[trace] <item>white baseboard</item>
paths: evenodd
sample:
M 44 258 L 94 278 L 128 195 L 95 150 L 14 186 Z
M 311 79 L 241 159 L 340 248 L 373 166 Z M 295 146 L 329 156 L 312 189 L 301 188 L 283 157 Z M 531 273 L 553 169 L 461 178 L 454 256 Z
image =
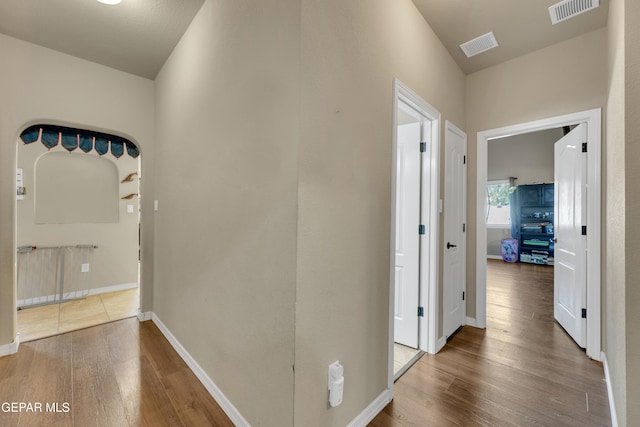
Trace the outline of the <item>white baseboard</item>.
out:
M 139 321 L 142 322 L 147 321 L 152 319 L 152 312 L 141 312 L 139 309 L 138 312 L 137 316 Z
M 436 349 L 435 353 L 438 353 L 446 344 L 446 337 L 442 336 L 444 337 L 439 338 L 436 343 Z
M 376 417 L 393 398 L 393 393 L 391 389 L 387 388 L 373 401 L 355 418 L 346 427 L 365 427 Z
M 193 358 L 182 345 L 162 322 L 155 313 L 151 313 L 151 319 L 160 330 L 172 346 L 185 362 L 215 400 L 231 420 L 236 427 L 250 427 L 250 425 L 244 418 L 237 409 Z
M 466 325 L 474 327 L 478 328 L 477 327 L 477 323 L 475 318 L 467 317 L 466 318 Z
M 64 299 L 72 299 L 83 298 L 89 295 L 95 295 L 137 288 L 139 283 L 133 281 L 132 283 L 128 283 L 103 287 L 91 289 L 86 294 L 86 291 L 75 291 L 64 293 Z M 58 301 L 59 295 L 46 295 L 32 298 L 17 300 L 17 307 L 29 306 L 49 303 Z M 27 306 L 26 301 L 30 303 Z
M 125 290 L 137 288 L 139 286 L 137 282 L 131 282 L 133 283 L 128 283 L 104 287 L 96 288 L 89 290 L 89 295 L 93 295 L 105 293 Z
M 486 255 L 487 259 L 502 260 L 503 260 L 502 256 L 498 255 L 492 255 L 488 254 Z
M 19 345 L 20 340 L 19 338 L 19 334 L 18 332 L 14 341 L 8 344 L 2 345 L 0 345 L 0 357 L 10 355 L 17 353 Z
M 617 415 L 613 392 L 611 383 L 610 379 L 610 375 L 609 368 L 605 352 L 601 352 L 601 357 L 603 364 L 608 394 L 610 413 L 611 417 L 612 427 L 618 427 Z

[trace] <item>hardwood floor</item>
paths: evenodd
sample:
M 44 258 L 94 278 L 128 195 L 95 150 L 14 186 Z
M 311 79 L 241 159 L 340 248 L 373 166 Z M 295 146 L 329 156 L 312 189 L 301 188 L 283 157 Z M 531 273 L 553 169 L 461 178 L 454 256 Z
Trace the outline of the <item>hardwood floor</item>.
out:
M 437 355 L 426 354 L 395 383 L 394 400 L 369 424 L 375 427 L 398 426 L 611 426 L 606 386 L 602 364 L 589 359 L 553 319 L 553 267 L 519 264 L 510 264 L 489 259 L 487 285 L 487 330 L 464 326 Z
M 4 402 L 0 415 L 0 426 L 102 426 L 108 427 L 135 426 L 233 426 L 230 420 L 152 322 L 139 323 L 137 317 L 118 321 L 22 344 L 17 354 L 0 358 L 0 402 Z M 10 412 L 4 405 L 11 402 L 31 403 L 33 410 L 41 403 L 41 411 Z M 47 404 L 58 411 L 47 411 Z

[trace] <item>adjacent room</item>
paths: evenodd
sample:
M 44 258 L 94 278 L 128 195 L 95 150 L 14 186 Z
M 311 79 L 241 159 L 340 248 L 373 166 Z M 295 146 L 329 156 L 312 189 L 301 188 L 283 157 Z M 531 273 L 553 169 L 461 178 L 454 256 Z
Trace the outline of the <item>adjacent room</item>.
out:
M 139 298 L 139 205 L 140 153 L 133 143 L 122 138 L 88 130 L 43 124 L 31 126 L 22 131 L 17 144 L 17 290 L 18 330 L 22 343 L 137 315 Z

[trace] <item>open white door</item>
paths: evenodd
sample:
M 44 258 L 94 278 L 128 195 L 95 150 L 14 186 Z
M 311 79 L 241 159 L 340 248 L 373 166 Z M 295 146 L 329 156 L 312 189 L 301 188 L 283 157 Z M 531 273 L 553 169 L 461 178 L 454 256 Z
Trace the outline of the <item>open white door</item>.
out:
M 445 197 L 444 220 L 444 260 L 443 329 L 444 336 L 448 338 L 452 334 L 465 323 L 466 314 L 464 296 L 466 280 L 465 256 L 466 248 L 466 147 L 466 134 L 447 121 L 445 140 Z
M 421 126 L 420 122 L 398 125 L 397 132 L 397 169 L 396 192 L 396 241 L 395 264 L 395 311 L 394 341 L 413 348 L 418 348 L 418 315 L 419 279 L 419 235 L 418 230 L 420 219 L 420 148 Z
M 586 346 L 586 296 L 587 292 L 586 281 L 586 237 L 583 233 L 583 228 L 586 224 L 586 170 L 587 156 L 582 151 L 582 144 L 587 141 L 587 125 L 583 123 L 579 125 L 555 144 L 555 179 L 554 208 L 555 230 L 554 305 L 554 317 L 582 349 Z

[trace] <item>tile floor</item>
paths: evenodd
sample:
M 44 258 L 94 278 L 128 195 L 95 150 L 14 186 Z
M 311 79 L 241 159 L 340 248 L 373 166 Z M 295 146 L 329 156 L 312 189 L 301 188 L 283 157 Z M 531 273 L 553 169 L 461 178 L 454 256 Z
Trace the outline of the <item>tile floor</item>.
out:
M 394 376 L 401 370 L 404 368 L 407 363 L 409 363 L 418 353 L 420 351 L 394 342 Z
M 18 331 L 20 335 L 20 343 L 55 335 L 137 315 L 139 300 L 139 292 L 136 288 L 127 290 L 88 296 L 87 298 L 69 301 L 63 303 L 22 309 L 18 311 Z

